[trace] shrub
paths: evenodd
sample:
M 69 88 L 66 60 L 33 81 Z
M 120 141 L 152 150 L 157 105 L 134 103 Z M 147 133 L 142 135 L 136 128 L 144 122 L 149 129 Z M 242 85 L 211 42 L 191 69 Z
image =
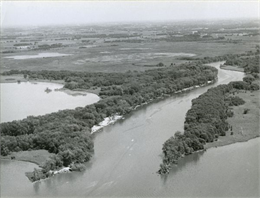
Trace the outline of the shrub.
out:
M 247 114 L 249 111 L 250 110 L 246 108 L 246 110 L 245 108 L 243 114 Z
M 230 99 L 230 104 L 228 105 L 233 106 L 238 106 L 244 104 L 245 102 L 243 99 L 237 96 L 231 96 Z

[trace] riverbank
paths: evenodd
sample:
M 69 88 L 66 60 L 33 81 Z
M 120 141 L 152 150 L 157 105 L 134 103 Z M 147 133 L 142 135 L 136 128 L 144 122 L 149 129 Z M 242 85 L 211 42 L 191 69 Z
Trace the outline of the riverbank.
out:
M 89 93 L 93 93 L 94 94 L 99 95 L 100 89 L 101 88 L 98 88 L 94 90 L 91 90 L 87 89 L 89 90 L 79 89 L 72 90 L 65 88 L 61 88 L 59 89 L 55 89 L 55 91 L 61 91 L 73 96 L 75 96 L 80 95 L 85 96 Z
M 43 166 L 46 161 L 50 159 L 51 156 L 54 156 L 54 154 L 50 153 L 46 150 L 33 150 L 31 151 L 25 151 L 13 152 L 7 156 L 1 156 L 1 160 L 3 159 L 12 160 L 23 161 L 32 163 L 36 164 L 41 167 L 42 166 Z
M 221 69 L 233 71 L 244 72 L 244 68 L 238 67 L 236 66 L 224 65 L 223 64 L 221 65 L 220 66 Z
M 232 127 L 232 130 L 230 130 L 226 132 L 226 136 L 220 136 L 217 141 L 210 143 L 208 143 L 204 146 L 206 150 L 207 149 L 209 148 L 223 146 L 231 144 L 238 142 L 244 142 L 249 140 L 260 136 L 259 131 L 259 95 L 260 91 L 256 91 L 252 91 L 254 92 L 248 91 L 244 91 L 236 92 L 235 95 L 241 98 L 245 101 L 245 104 L 238 106 L 236 106 L 232 107 L 232 111 L 235 112 L 233 116 L 228 118 L 227 121 Z
M 165 94 L 153 100 L 148 101 L 134 107 L 130 110 L 132 111 L 136 110 L 136 109 L 148 104 L 158 99 L 163 99 L 175 94 L 183 93 L 189 91 L 206 86 L 212 84 L 216 82 L 216 80 L 212 80 L 214 81 L 207 81 L 207 83 L 199 85 L 195 85 L 187 88 L 181 89 L 183 90 L 176 91 L 172 94 Z M 104 127 L 114 123 L 118 120 L 122 119 L 124 117 L 121 115 L 115 114 L 117 115 L 115 115 L 108 117 L 107 117 L 101 122 L 97 125 L 94 125 L 91 129 L 91 134 L 92 134 L 98 131 Z
M 1 75 L 0 78 L 0 83 L 12 83 L 27 82 L 36 83 L 40 82 L 51 83 L 60 84 L 64 85 L 66 83 L 62 80 L 54 80 L 36 79 L 32 79 L 24 78 L 24 76 L 20 74 L 15 74 L 13 75 Z
M 91 134 L 93 134 L 93 133 L 98 131 L 104 127 L 114 123 L 118 120 L 119 120 L 123 118 L 123 116 L 119 115 L 112 115 L 114 116 L 107 117 L 101 122 L 97 125 L 94 125 L 91 129 Z

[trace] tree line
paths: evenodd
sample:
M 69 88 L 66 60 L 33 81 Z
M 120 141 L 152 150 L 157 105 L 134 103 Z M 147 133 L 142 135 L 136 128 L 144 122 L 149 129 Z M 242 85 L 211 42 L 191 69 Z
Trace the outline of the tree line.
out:
M 259 52 L 254 55 L 241 56 L 237 56 L 229 58 L 228 58 L 224 64 L 225 65 L 237 66 L 243 68 L 244 68 L 244 72 L 247 74 L 250 74 L 256 76 L 256 74 L 259 74 L 259 67 L 260 61 L 259 63 L 260 58 L 259 56 Z

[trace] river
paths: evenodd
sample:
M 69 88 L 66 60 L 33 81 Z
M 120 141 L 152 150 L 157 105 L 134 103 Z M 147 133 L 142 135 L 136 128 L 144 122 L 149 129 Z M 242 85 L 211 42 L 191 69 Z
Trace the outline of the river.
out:
M 90 163 L 87 163 L 87 170 L 82 173 L 77 172 L 65 174 L 61 174 L 46 180 L 32 184 L 28 181 L 25 182 L 21 172 L 25 172 L 29 167 L 31 163 L 19 162 L 13 162 L 6 164 L 1 162 L 1 192 L 2 196 L 10 197 L 21 196 L 34 196 L 51 197 L 56 196 L 65 197 L 90 197 L 101 196 L 105 197 L 109 196 L 120 197 L 126 196 L 133 197 L 139 197 L 143 196 L 150 197 L 199 196 L 213 197 L 244 196 L 259 196 L 259 138 L 243 143 L 238 143 L 218 148 L 212 148 L 204 152 L 194 154 L 181 159 L 179 164 L 171 170 L 170 174 L 166 177 L 159 176 L 156 172 L 159 168 L 161 161 L 161 150 L 163 142 L 175 133 L 177 130 L 183 131 L 185 114 L 191 106 L 191 100 L 205 92 L 208 88 L 243 78 L 243 73 L 224 70 L 219 70 L 218 81 L 216 84 L 194 90 L 188 93 L 184 93 L 161 100 L 156 101 L 150 104 L 140 108 L 126 116 L 124 120 L 120 120 L 113 125 L 107 126 L 100 132 L 95 133 L 95 154 Z M 212 64 L 219 69 L 219 63 Z M 28 164 L 21 167 L 20 163 Z M 20 181 L 21 185 L 15 185 Z M 15 173 L 10 174 L 7 171 Z

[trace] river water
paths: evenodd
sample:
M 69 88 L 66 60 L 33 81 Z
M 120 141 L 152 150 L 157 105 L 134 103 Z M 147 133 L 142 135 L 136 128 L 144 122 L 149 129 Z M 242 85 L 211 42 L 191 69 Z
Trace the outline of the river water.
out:
M 120 197 L 139 197 L 143 196 L 152 197 L 197 196 L 214 197 L 243 196 L 247 197 L 252 196 L 259 197 L 259 139 L 254 139 L 244 143 L 238 143 L 218 148 L 212 148 L 204 152 L 194 154 L 181 159 L 179 164 L 171 170 L 170 174 L 166 177 L 159 176 L 156 172 L 161 162 L 161 150 L 163 142 L 174 134 L 177 130 L 183 131 L 184 120 L 186 112 L 191 106 L 191 100 L 197 97 L 211 87 L 220 84 L 225 84 L 231 81 L 243 79 L 243 73 L 223 70 L 219 70 L 219 78 L 216 84 L 194 90 L 189 93 L 184 93 L 162 100 L 160 100 L 138 109 L 113 125 L 105 127 L 101 132 L 95 133 L 95 154 L 90 163 L 87 163 L 87 170 L 82 173 L 77 172 L 57 175 L 49 179 L 39 182 L 33 184 L 25 180 L 25 176 L 20 172 L 24 172 L 33 167 L 30 163 L 20 162 L 1 162 L 1 192 L 2 196 L 10 197 L 15 196 L 33 196 L 52 197 L 56 196 L 65 197 L 90 197 L 101 196 L 105 197 L 109 196 Z M 219 62 L 211 65 L 219 68 Z M 20 181 L 21 185 L 17 185 Z
M 41 58 L 47 58 L 65 56 L 69 56 L 72 54 L 64 54 L 53 52 L 49 52 L 51 53 L 41 53 L 34 55 L 25 55 L 9 56 L 3 58 L 6 58 L 20 60 L 30 59 Z

